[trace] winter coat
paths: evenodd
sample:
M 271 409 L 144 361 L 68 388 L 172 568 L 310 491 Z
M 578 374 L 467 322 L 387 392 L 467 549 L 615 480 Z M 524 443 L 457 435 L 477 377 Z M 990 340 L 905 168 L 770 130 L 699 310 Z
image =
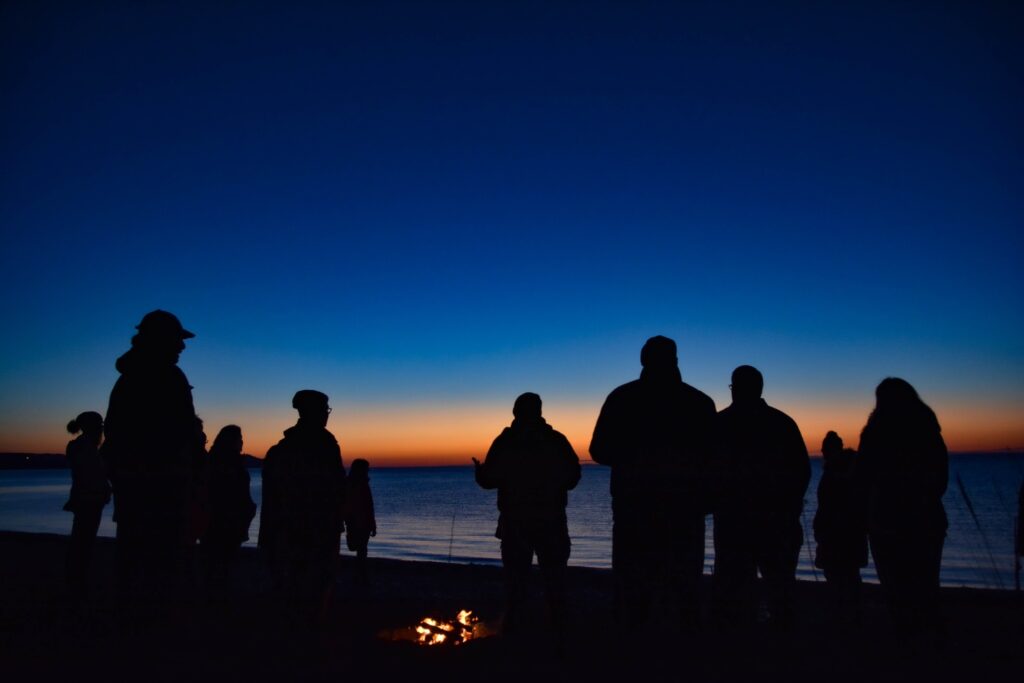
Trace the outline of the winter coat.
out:
M 376 532 L 376 525 L 373 498 L 368 479 L 357 479 L 350 476 L 347 481 L 344 518 L 347 536 L 351 539 L 365 539 Z
M 818 503 L 813 525 L 816 547 L 815 566 L 825 569 L 844 569 L 865 567 L 868 559 L 864 493 L 855 474 L 856 462 L 856 453 L 849 449 L 832 460 L 826 460 L 817 492 Z
M 655 371 L 645 367 L 639 379 L 621 386 L 612 391 L 604 402 L 594 430 L 590 451 L 594 461 L 612 467 L 610 489 L 616 509 L 649 507 L 688 511 L 703 515 L 707 506 L 705 470 L 713 451 L 713 434 L 716 412 L 713 400 L 697 389 L 683 382 L 677 369 Z
M 66 453 L 71 470 L 72 482 L 69 498 L 63 509 L 72 512 L 86 508 L 103 507 L 110 499 L 111 489 L 107 479 L 106 470 L 96 445 L 83 434 L 68 443 Z
M 754 520 L 760 525 L 778 524 L 788 526 L 800 520 L 806 491 L 810 478 L 810 462 L 806 447 L 798 426 L 788 415 L 770 406 L 762 399 L 745 403 L 733 403 L 718 414 L 717 425 L 718 450 L 713 468 L 716 491 L 715 514 Z
M 908 415 L 873 415 L 863 430 L 860 443 L 858 473 L 866 492 L 868 534 L 944 536 L 949 525 L 942 501 L 948 483 L 948 453 L 938 422 L 929 409 L 922 409 Z
M 284 438 L 269 450 L 264 461 L 262 480 L 262 504 L 258 545 L 272 552 L 289 549 L 337 546 L 344 527 L 343 519 L 346 475 L 337 441 L 327 429 L 317 425 L 305 424 L 301 422 L 284 432 Z
M 476 482 L 484 489 L 498 489 L 499 526 L 502 521 L 566 523 L 567 492 L 576 486 L 582 474 L 578 458 L 566 437 L 554 429 L 542 419 L 527 421 L 517 419 L 495 439 L 484 461 L 475 471 Z
M 227 545 L 240 545 L 249 539 L 249 527 L 256 511 L 256 506 L 251 497 L 250 490 L 250 475 L 240 454 L 213 450 L 209 456 L 207 484 L 209 521 L 204 535 L 202 539 L 203 543 L 211 543 Z
M 138 348 L 133 348 L 118 359 L 116 366 L 121 375 L 113 387 L 105 420 L 105 440 L 101 451 L 107 466 L 115 497 L 115 518 L 120 521 L 136 521 L 151 517 L 184 517 L 192 451 L 196 437 L 196 418 L 190 386 L 184 373 L 174 363 L 156 358 Z

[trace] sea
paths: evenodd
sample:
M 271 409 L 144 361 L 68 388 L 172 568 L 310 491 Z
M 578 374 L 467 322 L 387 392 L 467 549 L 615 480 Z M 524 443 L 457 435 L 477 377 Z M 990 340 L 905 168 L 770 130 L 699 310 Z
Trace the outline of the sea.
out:
M 379 534 L 370 541 L 369 554 L 388 558 L 460 563 L 500 564 L 499 542 L 494 536 L 497 516 L 495 491 L 482 490 L 475 484 L 472 466 L 371 469 L 371 480 Z M 943 552 L 941 580 L 944 585 L 1008 590 L 1014 586 L 1014 533 L 1018 496 L 1024 477 L 1024 453 L 953 454 L 950 459 L 950 484 L 943 500 L 951 523 Z M 62 510 L 70 488 L 70 471 L 56 470 L 0 470 L 0 530 L 69 534 L 73 515 Z M 570 565 L 610 568 L 612 523 L 608 468 L 586 463 L 579 486 L 569 494 L 568 515 L 572 546 Z M 812 457 L 812 479 L 806 495 L 803 519 L 805 541 L 798 569 L 799 579 L 822 582 L 824 578 L 813 565 L 814 544 L 811 526 L 816 507 L 816 492 L 823 461 Z M 708 518 L 705 540 L 705 573 L 711 573 L 714 562 L 712 518 Z M 115 528 L 107 505 L 98 534 L 113 537 Z M 261 502 L 261 470 L 252 469 L 252 496 L 257 503 Z M 255 545 L 259 523 L 258 514 L 250 529 L 250 546 Z M 867 581 L 877 581 L 871 564 L 862 573 Z

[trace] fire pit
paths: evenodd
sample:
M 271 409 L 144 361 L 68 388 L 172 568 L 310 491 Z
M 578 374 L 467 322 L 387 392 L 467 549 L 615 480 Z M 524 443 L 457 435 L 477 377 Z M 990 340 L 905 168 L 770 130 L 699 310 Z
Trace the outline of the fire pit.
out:
M 393 640 L 408 640 L 424 646 L 456 646 L 464 644 L 470 640 L 488 635 L 488 630 L 470 610 L 460 610 L 454 619 L 449 620 L 431 617 L 423 617 L 416 626 L 396 629 L 381 633 L 381 636 Z

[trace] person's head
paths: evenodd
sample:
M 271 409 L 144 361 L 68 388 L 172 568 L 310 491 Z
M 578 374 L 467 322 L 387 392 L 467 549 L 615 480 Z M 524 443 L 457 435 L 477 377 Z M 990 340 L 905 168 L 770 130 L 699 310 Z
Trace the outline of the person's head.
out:
M 325 426 L 331 411 L 328 396 L 320 391 L 305 389 L 297 392 L 293 397 L 292 406 L 299 412 L 300 420 Z
M 678 368 L 677 347 L 673 340 L 663 336 L 658 335 L 647 340 L 641 351 L 641 365 L 646 369 L 658 370 Z
M 730 387 L 734 404 L 760 400 L 763 390 L 763 376 L 755 367 L 747 365 L 743 365 L 736 368 L 732 374 Z
M 843 441 L 835 431 L 829 431 L 824 438 L 822 445 L 822 455 L 827 460 L 842 454 L 843 450 Z
M 88 411 L 80 414 L 67 424 L 67 431 L 71 434 L 77 434 L 80 432 L 87 437 L 94 437 L 98 438 L 102 433 L 103 427 L 103 418 L 99 413 L 92 411 Z
M 368 478 L 369 464 L 367 460 L 363 459 L 354 459 L 350 468 L 349 477 L 355 480 L 367 480 Z
M 241 428 L 236 425 L 227 425 L 220 430 L 215 439 L 210 452 L 225 453 L 234 453 L 241 454 L 243 446 L 243 440 Z
M 142 349 L 156 356 L 176 362 L 180 354 L 185 348 L 184 340 L 195 337 L 194 333 L 184 329 L 179 320 L 174 314 L 159 309 L 147 313 L 136 327 L 138 333 L 133 337 L 132 342 L 133 347 Z
M 526 392 L 517 397 L 514 403 L 513 410 L 513 414 L 516 419 L 529 422 L 541 419 L 542 413 L 542 403 L 541 398 L 538 394 L 530 392 Z
M 875 389 L 876 401 L 876 407 L 881 410 L 901 411 L 918 405 L 922 402 L 914 387 L 901 378 L 887 377 Z

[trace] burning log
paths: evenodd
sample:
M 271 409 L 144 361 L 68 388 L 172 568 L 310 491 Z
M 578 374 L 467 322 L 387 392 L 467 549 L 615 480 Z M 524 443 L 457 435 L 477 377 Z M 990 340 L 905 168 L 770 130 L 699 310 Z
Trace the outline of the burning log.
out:
M 460 645 L 472 639 L 481 637 L 485 632 L 477 617 L 469 610 L 461 610 L 454 620 L 443 620 L 425 616 L 412 630 L 413 638 L 418 644 L 430 646 L 441 645 Z

